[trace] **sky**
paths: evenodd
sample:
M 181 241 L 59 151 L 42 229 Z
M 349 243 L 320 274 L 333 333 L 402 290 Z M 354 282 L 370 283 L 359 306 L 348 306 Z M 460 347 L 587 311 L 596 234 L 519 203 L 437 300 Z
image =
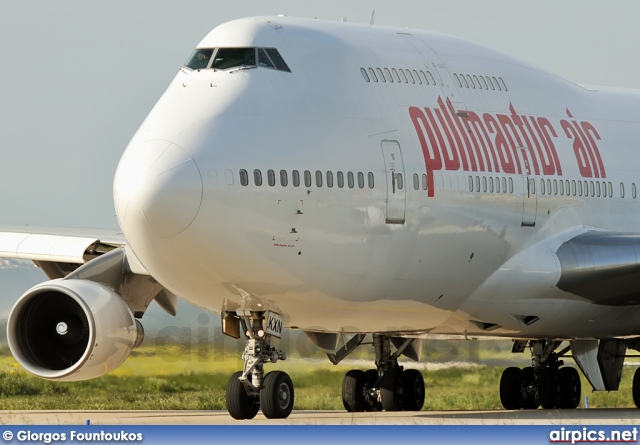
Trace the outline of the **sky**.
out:
M 212 1 L 112 0 L 103 2 L 83 0 L 0 0 L 0 223 L 74 227 L 117 228 L 112 199 L 112 182 L 117 163 L 131 137 L 197 43 L 215 26 L 229 20 L 247 16 L 280 14 L 367 23 L 375 9 L 375 24 L 433 30 L 466 38 L 525 59 L 550 71 L 579 83 L 640 89 L 640 63 L 636 54 L 640 43 L 637 20 L 640 4 L 630 0 L 607 2 L 588 0 L 454 0 L 338 1 L 262 0 Z

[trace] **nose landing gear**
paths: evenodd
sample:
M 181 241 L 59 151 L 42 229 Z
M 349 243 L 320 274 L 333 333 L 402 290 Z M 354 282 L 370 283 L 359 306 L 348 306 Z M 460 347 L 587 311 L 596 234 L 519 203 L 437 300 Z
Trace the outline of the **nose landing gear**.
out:
M 238 311 L 236 320 L 244 331 L 247 338 L 243 355 L 244 363 L 244 369 L 233 374 L 227 383 L 226 400 L 227 411 L 235 419 L 240 420 L 253 419 L 261 408 L 264 416 L 271 419 L 282 418 L 287 418 L 293 409 L 294 401 L 294 388 L 291 379 L 285 372 L 275 371 L 264 374 L 264 364 L 268 362 L 275 363 L 279 360 L 286 360 L 286 353 L 271 346 L 272 337 L 280 335 L 282 328 L 282 323 L 275 314 L 266 314 L 262 312 L 245 312 Z

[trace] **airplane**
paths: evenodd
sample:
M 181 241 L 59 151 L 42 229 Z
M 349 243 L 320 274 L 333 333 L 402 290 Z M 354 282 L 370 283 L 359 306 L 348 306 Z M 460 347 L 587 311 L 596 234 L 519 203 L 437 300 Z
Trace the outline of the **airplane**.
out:
M 638 218 L 636 135 L 640 132 L 639 92 L 577 85 L 518 59 L 459 38 L 418 30 L 276 16 L 239 19 L 217 26 L 198 45 L 126 147 L 114 176 L 114 204 L 121 231 L 3 227 L 0 233 L 0 257 L 33 260 L 50 279 L 24 292 L 11 311 L 7 325 L 8 343 L 15 358 L 27 371 L 48 380 L 73 381 L 99 377 L 118 367 L 143 340 L 142 317 L 152 300 L 174 315 L 178 297 L 220 315 L 224 334 L 245 342 L 244 367 L 230 377 L 226 391 L 227 410 L 234 419 L 252 419 L 260 409 L 267 418 L 287 418 L 295 404 L 294 385 L 285 372 L 264 369 L 287 357 L 276 345 L 284 329 L 303 331 L 336 365 L 357 348 L 372 344 L 376 359 L 368 371 L 350 370 L 343 379 L 342 398 L 347 412 L 421 410 L 426 391 L 422 374 L 397 362 L 400 355 L 419 361 L 422 342 L 441 337 L 499 337 L 513 340 L 513 353 L 531 352 L 531 366 L 505 368 L 498 388 L 504 409 L 576 409 L 582 396 L 579 371 L 562 360 L 570 356 L 596 391 L 617 391 L 627 350 L 640 350 L 640 224 Z M 640 373 L 634 373 L 632 394 L 636 406 L 640 406 Z

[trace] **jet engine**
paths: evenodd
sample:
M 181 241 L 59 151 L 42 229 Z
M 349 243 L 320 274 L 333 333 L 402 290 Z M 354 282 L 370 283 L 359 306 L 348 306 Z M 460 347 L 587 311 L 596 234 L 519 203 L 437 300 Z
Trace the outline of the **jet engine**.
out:
M 142 327 L 118 293 L 108 287 L 93 281 L 78 279 L 58 279 L 36 285 L 19 298 L 9 316 L 7 330 L 8 343 L 14 357 L 28 371 L 41 378 L 62 381 L 75 381 L 91 379 L 102 376 L 118 367 L 142 341 L 144 333 Z

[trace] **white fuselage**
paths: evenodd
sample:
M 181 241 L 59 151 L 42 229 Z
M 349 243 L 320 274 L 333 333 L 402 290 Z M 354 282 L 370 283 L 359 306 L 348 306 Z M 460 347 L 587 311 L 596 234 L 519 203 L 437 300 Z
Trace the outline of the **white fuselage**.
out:
M 639 334 L 640 306 L 601 306 L 556 288 L 560 272 L 554 253 L 563 242 L 589 228 L 623 232 L 639 232 L 635 177 L 640 161 L 634 144 L 640 131 L 640 94 L 586 89 L 501 54 L 458 39 L 427 32 L 278 17 L 244 19 L 218 26 L 197 48 L 248 47 L 277 48 L 292 72 L 267 69 L 181 70 L 129 144 L 116 173 L 114 196 L 119 221 L 128 243 L 149 272 L 168 289 L 196 305 L 217 312 L 227 308 L 272 309 L 284 316 L 287 326 L 303 330 L 492 335 L 519 337 L 602 337 Z M 536 316 L 539 321 L 527 327 L 517 316 Z M 384 83 L 377 68 L 390 71 Z M 262 185 L 255 185 L 255 171 L 260 171 Z M 294 186 L 294 172 L 299 172 L 300 185 Z M 309 171 L 311 186 L 305 185 L 305 171 Z M 345 184 L 339 188 L 339 171 Z

